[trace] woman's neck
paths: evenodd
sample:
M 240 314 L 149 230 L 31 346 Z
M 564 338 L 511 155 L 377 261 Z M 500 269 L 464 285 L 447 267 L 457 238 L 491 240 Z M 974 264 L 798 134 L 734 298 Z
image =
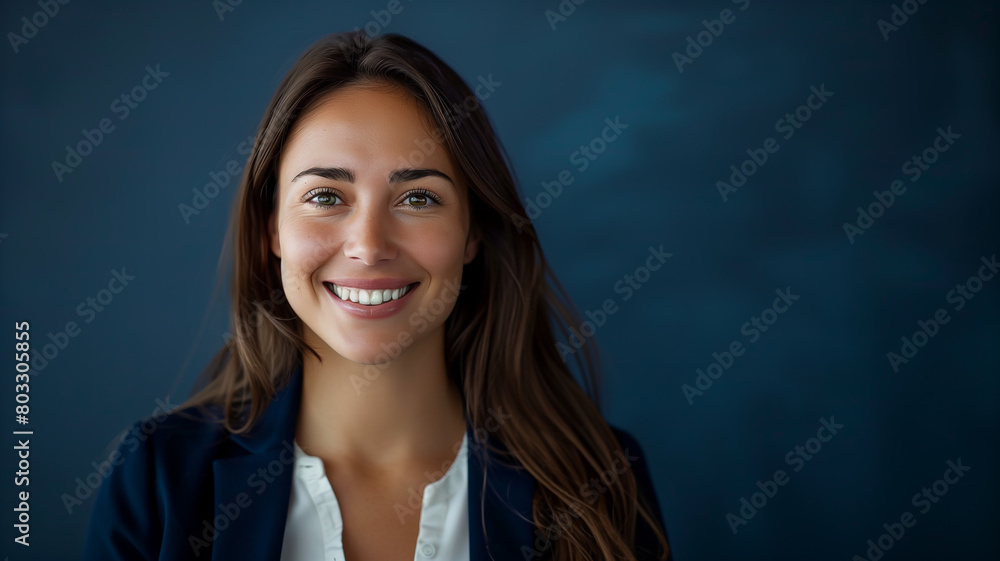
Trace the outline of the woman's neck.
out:
M 461 441 L 466 429 L 463 403 L 459 389 L 448 380 L 443 348 L 443 328 L 390 362 L 377 365 L 364 365 L 346 359 L 322 344 L 318 350 L 323 362 L 307 352 L 304 358 L 302 394 L 295 439 L 306 453 L 337 463 L 391 471 L 398 466 L 436 462 L 454 455 L 456 443 Z

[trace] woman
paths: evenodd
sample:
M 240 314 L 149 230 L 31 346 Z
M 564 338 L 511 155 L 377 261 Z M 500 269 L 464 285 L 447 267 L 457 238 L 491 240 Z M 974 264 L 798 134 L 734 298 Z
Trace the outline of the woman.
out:
M 505 560 L 666 559 L 668 548 L 648 470 L 635 439 L 605 423 L 596 404 L 575 379 L 557 345 L 579 321 L 548 268 L 534 229 L 525 218 L 504 153 L 473 91 L 432 52 L 401 36 L 370 37 L 359 32 L 331 35 L 310 48 L 288 73 L 267 109 L 242 179 L 233 218 L 232 337 L 209 369 L 209 381 L 181 408 L 159 423 L 141 425 L 99 493 L 87 539 L 86 559 L 379 559 Z M 588 390 L 596 394 L 595 361 L 586 345 L 573 357 Z

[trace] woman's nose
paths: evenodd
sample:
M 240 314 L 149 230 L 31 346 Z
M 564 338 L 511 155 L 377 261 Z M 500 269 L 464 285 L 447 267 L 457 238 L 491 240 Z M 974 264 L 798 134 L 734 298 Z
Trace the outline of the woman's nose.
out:
M 348 229 L 344 250 L 345 255 L 350 258 L 359 260 L 368 265 L 373 265 L 380 261 L 394 258 L 396 254 L 396 247 L 391 238 L 391 217 L 388 210 L 377 204 L 363 203 L 359 202 L 353 211 L 346 225 Z

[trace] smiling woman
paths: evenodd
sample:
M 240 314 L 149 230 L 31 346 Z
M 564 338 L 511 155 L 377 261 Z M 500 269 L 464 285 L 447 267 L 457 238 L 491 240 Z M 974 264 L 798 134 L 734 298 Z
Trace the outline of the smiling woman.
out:
M 232 337 L 209 367 L 197 393 L 124 456 L 101 487 L 88 535 L 85 559 L 183 559 L 196 558 L 301 560 L 439 559 L 454 561 L 489 559 L 668 559 L 668 546 L 655 493 L 640 446 L 628 433 L 608 425 L 597 406 L 597 364 L 588 345 L 574 355 L 583 385 L 559 356 L 557 344 L 579 320 L 548 267 L 533 227 L 513 221 L 525 213 L 496 133 L 481 107 L 455 115 L 474 94 L 454 71 L 420 44 L 396 35 L 375 38 L 356 32 L 331 35 L 310 48 L 288 73 L 266 111 L 240 184 L 232 225 Z

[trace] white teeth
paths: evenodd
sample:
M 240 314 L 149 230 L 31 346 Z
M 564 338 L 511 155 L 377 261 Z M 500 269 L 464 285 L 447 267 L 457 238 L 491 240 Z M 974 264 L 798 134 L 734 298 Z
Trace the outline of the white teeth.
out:
M 401 288 L 393 289 L 371 290 L 342 287 L 330 283 L 333 291 L 339 298 L 364 305 L 369 305 L 373 306 L 378 305 L 401 298 L 409 292 L 409 285 Z

